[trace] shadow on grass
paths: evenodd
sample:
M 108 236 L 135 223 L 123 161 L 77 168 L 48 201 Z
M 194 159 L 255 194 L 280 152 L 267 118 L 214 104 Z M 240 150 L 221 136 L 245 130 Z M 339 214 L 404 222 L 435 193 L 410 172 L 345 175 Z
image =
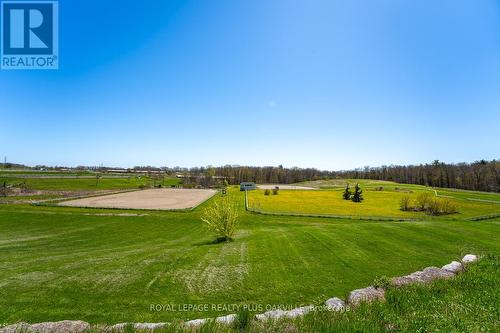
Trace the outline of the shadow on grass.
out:
M 209 240 L 196 243 L 192 244 L 195 246 L 200 246 L 213 245 L 217 244 L 233 242 L 234 241 L 232 238 L 224 237 L 218 237 L 215 239 Z

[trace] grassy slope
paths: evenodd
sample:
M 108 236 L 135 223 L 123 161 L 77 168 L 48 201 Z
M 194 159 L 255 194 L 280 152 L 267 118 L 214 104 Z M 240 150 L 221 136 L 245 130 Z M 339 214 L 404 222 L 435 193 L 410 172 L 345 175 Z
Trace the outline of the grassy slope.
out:
M 282 319 L 274 321 L 258 322 L 250 319 L 243 327 L 237 322 L 231 325 L 218 324 L 210 322 L 194 330 L 183 326 L 182 323 L 176 323 L 156 332 L 160 333 L 179 332 L 212 332 L 225 333 L 244 332 L 253 333 L 276 332 L 337 332 L 341 333 L 354 332 L 386 332 L 390 331 L 407 332 L 500 332 L 500 290 L 498 286 L 500 282 L 500 256 L 489 256 L 478 263 L 468 267 L 467 271 L 450 280 L 441 280 L 428 285 L 416 285 L 398 289 L 389 289 L 386 293 L 386 302 L 382 303 L 365 304 L 353 311 L 337 312 L 327 312 L 322 307 L 304 317 L 293 319 Z M 102 333 L 106 331 L 95 327 L 90 331 Z M 126 332 L 135 332 L 130 327 Z
M 150 304 L 183 304 L 187 303 L 218 304 L 283 304 L 297 306 L 302 304 L 319 303 L 332 296 L 346 296 L 349 290 L 367 286 L 379 275 L 394 276 L 408 273 L 429 265 L 442 265 L 467 252 L 500 254 L 500 219 L 478 222 L 445 221 L 437 219 L 419 222 L 370 222 L 254 215 L 243 211 L 243 196 L 235 190 L 232 194 L 242 207 L 242 226 L 235 242 L 211 245 L 212 236 L 206 232 L 199 220 L 199 209 L 188 213 L 156 212 L 146 216 L 128 217 L 81 215 L 96 212 L 103 214 L 106 210 L 0 205 L 0 322 L 82 319 L 94 323 L 114 323 L 126 321 L 153 322 L 197 318 L 225 314 L 214 311 L 150 312 Z
M 416 285 L 398 289 L 390 289 L 386 295 L 387 301 L 383 303 L 366 304 L 353 311 L 348 311 L 341 313 L 333 313 L 326 311 L 314 312 L 298 319 L 285 319 L 263 323 L 251 322 L 247 325 L 244 331 L 249 333 L 270 332 L 384 332 L 392 331 L 407 332 L 500 332 L 500 290 L 498 286 L 500 282 L 500 257 L 492 256 L 484 259 L 480 262 L 469 267 L 467 271 L 453 279 L 437 281 L 429 285 Z M 209 323 L 198 332 L 238 332 L 239 330 L 226 326 Z M 179 326 L 166 329 L 164 332 L 178 332 L 183 329 Z
M 404 212 L 400 210 L 399 205 L 400 200 L 404 195 L 408 195 L 414 200 L 420 192 L 430 192 L 423 187 L 411 186 L 411 193 L 401 192 L 409 188 L 399 186 L 400 191 L 395 191 L 392 187 L 385 186 L 383 191 L 376 191 L 369 187 L 362 192 L 365 199 L 362 203 L 355 203 L 341 199 L 343 189 L 313 191 L 281 190 L 278 196 L 273 195 L 265 196 L 262 190 L 253 191 L 249 192 L 249 203 L 250 207 L 270 212 L 303 213 L 360 216 L 378 216 L 412 218 L 422 218 L 427 216 L 421 212 Z M 500 213 L 500 198 L 498 204 L 487 202 L 465 200 L 470 196 L 479 199 L 490 200 L 491 194 L 468 193 L 445 191 L 439 191 L 439 195 L 454 195 L 452 199 L 458 206 L 459 214 L 455 214 L 445 217 L 459 219 L 495 213 Z
M 399 289 L 390 289 L 386 296 L 387 302 L 363 306 L 356 311 L 337 314 L 325 312 L 312 314 L 301 320 L 287 320 L 268 324 L 263 327 L 257 326 L 249 331 L 255 332 L 276 331 L 284 331 L 293 327 L 300 332 L 387 332 L 389 328 L 396 331 L 411 332 L 500 332 L 500 290 L 498 286 L 500 282 L 500 256 L 486 258 L 478 264 L 470 266 L 468 271 L 449 281 L 439 281 L 427 286 L 416 285 Z

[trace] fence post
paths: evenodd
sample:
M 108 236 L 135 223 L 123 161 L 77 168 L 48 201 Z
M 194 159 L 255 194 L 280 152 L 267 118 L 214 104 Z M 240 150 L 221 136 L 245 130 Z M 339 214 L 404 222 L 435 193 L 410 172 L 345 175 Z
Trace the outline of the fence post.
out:
M 249 190 L 245 189 L 245 210 L 248 211 L 248 194 L 247 196 L 248 191 Z

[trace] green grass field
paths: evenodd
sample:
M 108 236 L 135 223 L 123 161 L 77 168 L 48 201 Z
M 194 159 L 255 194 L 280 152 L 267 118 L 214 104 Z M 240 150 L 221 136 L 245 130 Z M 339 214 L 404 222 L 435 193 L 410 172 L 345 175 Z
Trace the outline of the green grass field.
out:
M 360 182 L 363 187 L 364 202 L 356 203 L 349 200 L 343 200 L 342 196 L 343 188 L 334 188 L 314 191 L 310 190 L 281 190 L 278 195 L 264 195 L 264 190 L 250 191 L 248 195 L 249 207 L 257 211 L 273 213 L 288 213 L 367 217 L 425 218 L 431 218 L 423 212 L 407 211 L 400 211 L 400 201 L 403 196 L 409 195 L 414 201 L 419 193 L 428 192 L 434 196 L 435 192 L 424 187 L 415 185 L 409 186 L 386 182 L 384 186 L 380 182 Z M 440 219 L 462 219 L 491 214 L 500 213 L 500 196 L 494 194 L 465 191 L 447 191 L 439 189 L 437 192 L 439 197 L 445 197 L 453 201 L 458 206 L 458 213 L 440 217 Z M 382 190 L 375 190 L 378 186 L 383 186 Z M 494 199 L 498 196 L 498 204 Z M 351 188 L 355 182 L 351 181 Z
M 347 182 L 353 187 L 357 183 L 359 183 L 361 187 L 368 190 L 372 190 L 378 187 L 383 187 L 384 190 L 393 191 L 396 189 L 403 190 L 417 191 L 424 190 L 436 190 L 438 194 L 443 196 L 466 200 L 471 199 L 475 199 L 493 201 L 500 203 L 500 193 L 474 191 L 443 188 L 433 188 L 419 185 L 409 184 L 401 184 L 390 181 L 386 181 L 363 179 L 330 179 L 326 180 L 309 181 L 298 183 L 295 185 L 307 186 L 322 189 L 344 189 Z
M 500 311 L 498 305 L 500 301 L 500 291 L 497 287 L 500 283 L 500 256 L 487 256 L 478 263 L 468 267 L 467 271 L 450 280 L 440 280 L 427 285 L 415 285 L 399 289 L 389 288 L 386 292 L 386 302 L 363 305 L 354 311 L 330 312 L 318 307 L 312 312 L 296 319 L 282 319 L 259 322 L 248 318 L 243 310 L 239 312 L 235 323 L 227 325 L 210 322 L 198 328 L 195 332 L 208 332 L 229 333 L 244 332 L 253 333 L 276 332 L 336 332 L 340 333 L 355 332 L 494 332 L 500 331 Z M 161 333 L 182 332 L 194 332 L 189 328 L 183 327 L 181 323 L 175 323 L 155 332 Z M 106 330 L 95 327 L 90 332 L 102 333 Z M 130 327 L 127 332 L 138 332 Z
M 5 181 L 9 185 L 17 185 L 26 183 L 28 189 L 37 190 L 62 191 L 62 190 L 71 191 L 84 191 L 105 190 L 128 189 L 138 188 L 139 186 L 151 184 L 151 180 L 147 176 L 123 178 L 102 178 L 98 181 L 94 178 L 30 178 L 28 177 L 24 178 L 0 177 L 0 186 Z M 179 180 L 175 178 L 167 178 L 162 182 L 158 182 L 156 183 L 166 187 L 178 184 Z
M 298 185 L 311 187 L 318 188 L 344 188 L 347 182 L 348 183 L 354 186 L 357 182 L 361 186 L 365 188 L 369 187 L 372 188 L 382 186 L 388 188 L 394 189 L 394 187 L 408 187 L 417 186 L 419 185 L 399 184 L 394 182 L 388 181 L 377 180 L 363 179 L 326 179 L 324 180 L 307 181 L 295 184 Z
M 229 195 L 239 204 L 241 211 L 241 227 L 234 242 L 213 244 L 214 236 L 207 232 L 199 218 L 200 212 L 211 200 L 191 212 L 137 212 L 147 216 L 116 216 L 121 210 L 90 209 L 4 204 L 0 208 L 0 323 L 10 323 L 22 320 L 32 322 L 79 319 L 93 323 L 154 322 L 201 318 L 227 314 L 230 310 L 218 310 L 150 311 L 151 304 L 208 304 L 228 307 L 235 304 L 295 306 L 320 303 L 333 296 L 344 297 L 350 290 L 370 285 L 375 277 L 401 275 L 432 265 L 440 266 L 468 252 L 500 254 L 500 219 L 472 222 L 435 218 L 412 222 L 387 222 L 259 215 L 244 211 L 244 194 L 232 188 Z M 276 198 L 285 197 L 283 190 Z

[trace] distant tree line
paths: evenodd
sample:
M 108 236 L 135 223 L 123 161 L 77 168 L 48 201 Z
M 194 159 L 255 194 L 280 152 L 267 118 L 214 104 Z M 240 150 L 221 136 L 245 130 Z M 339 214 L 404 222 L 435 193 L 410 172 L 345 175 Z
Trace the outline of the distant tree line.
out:
M 269 166 L 265 167 L 237 166 L 229 166 L 198 168 L 189 168 L 189 174 L 201 174 L 218 179 L 226 179 L 229 184 L 238 184 L 242 182 L 247 182 L 285 184 L 288 184 L 311 180 L 325 179 L 333 177 L 335 173 L 330 171 L 323 171 L 312 168 L 285 168 L 281 165 L 276 167 Z
M 0 163 L 0 169 L 17 169 L 24 168 L 25 166 L 21 164 L 9 163 Z
M 450 188 L 496 192 L 500 192 L 500 160 L 494 160 L 490 161 L 482 160 L 470 163 L 447 164 L 436 160 L 430 164 L 425 164 L 404 166 L 396 165 L 376 167 L 366 167 L 363 169 L 336 172 L 335 176 L 342 178 L 368 179 L 392 181 L 402 183 L 423 185 L 435 187 Z
M 500 192 L 500 160 L 494 160 L 490 161 L 482 160 L 470 163 L 447 164 L 436 160 L 432 163 L 406 166 L 396 165 L 373 167 L 343 171 L 326 171 L 313 168 L 285 168 L 281 165 L 276 167 L 272 166 L 260 167 L 229 165 L 217 167 L 210 166 L 189 168 L 175 167 L 171 168 L 167 167 L 137 166 L 131 169 L 122 169 L 131 172 L 145 172 L 149 174 L 160 173 L 171 176 L 181 177 L 185 185 L 208 187 L 223 185 L 224 183 L 235 184 L 248 181 L 260 183 L 290 184 L 305 181 L 338 178 L 368 179 L 393 181 L 401 183 L 425 185 L 427 186 L 496 192 Z M 111 168 L 101 166 L 93 168 L 102 172 L 111 171 Z M 89 167 L 78 167 L 82 169 L 89 169 Z M 53 167 L 50 169 L 57 169 L 62 167 Z
M 325 171 L 312 168 L 286 168 L 282 166 L 274 167 L 226 166 L 218 167 L 205 167 L 193 168 L 183 170 L 193 178 L 198 177 L 205 186 L 224 178 L 229 184 L 238 184 L 245 181 L 252 181 L 258 183 L 275 183 L 290 184 L 304 181 L 337 178 L 367 179 L 393 181 L 401 183 L 422 185 L 436 187 L 496 192 L 500 192 L 500 160 L 494 160 L 490 161 L 482 160 L 471 163 L 448 164 L 436 160 L 432 163 L 406 166 L 396 165 L 376 167 L 366 167 L 362 169 L 358 169 L 343 171 Z

